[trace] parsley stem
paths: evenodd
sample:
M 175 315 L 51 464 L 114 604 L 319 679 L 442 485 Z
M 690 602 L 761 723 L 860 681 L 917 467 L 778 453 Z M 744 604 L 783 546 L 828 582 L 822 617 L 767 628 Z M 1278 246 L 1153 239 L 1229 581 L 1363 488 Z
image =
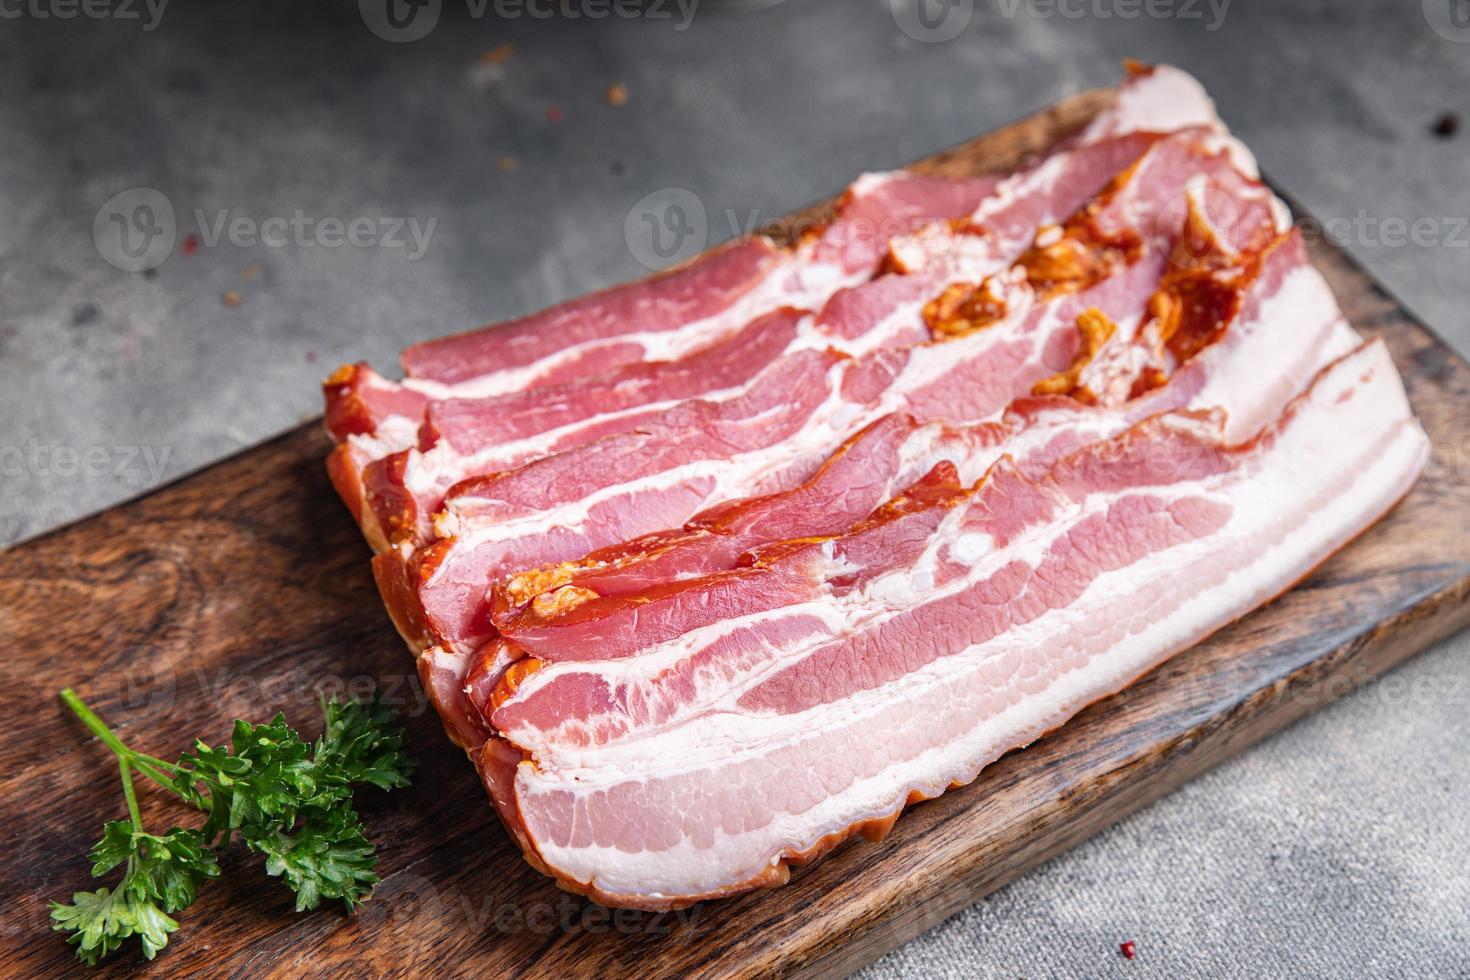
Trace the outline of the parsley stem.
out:
M 166 788 L 173 788 L 170 776 L 178 767 L 163 760 L 135 751 L 122 742 L 101 719 L 85 703 L 70 687 L 60 691 L 60 698 L 73 712 L 85 726 L 113 751 L 126 768 L 129 764 L 143 775 Z M 131 788 L 131 778 L 125 773 L 125 786 Z
M 135 759 L 131 762 L 138 772 L 166 789 L 177 792 L 172 780 L 167 773 L 161 773 L 151 763 Z
M 74 713 L 85 726 L 90 730 L 120 758 L 132 757 L 133 753 L 81 699 L 71 688 L 65 688 L 60 693 L 60 698 Z
M 123 758 L 119 758 L 120 775 L 127 804 L 134 831 L 140 833 L 144 830 L 131 774 L 131 768 L 127 760 Z

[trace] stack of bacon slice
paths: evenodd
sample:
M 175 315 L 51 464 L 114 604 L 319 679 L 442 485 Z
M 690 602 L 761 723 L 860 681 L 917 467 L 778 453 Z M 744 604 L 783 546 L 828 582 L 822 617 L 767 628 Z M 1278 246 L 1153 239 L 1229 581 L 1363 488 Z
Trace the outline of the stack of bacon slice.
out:
M 937 795 L 1290 586 L 1389 509 L 1416 479 L 1427 449 L 1386 351 L 1351 330 L 1246 150 L 1227 134 L 1198 84 L 1173 68 L 1133 68 L 1111 104 L 1085 129 L 1011 175 L 956 181 L 898 173 L 860 177 L 829 224 L 789 249 L 752 237 L 653 280 L 600 292 L 528 318 L 409 348 L 398 383 L 357 364 L 326 381 L 333 480 L 375 550 L 374 575 L 448 731 L 477 764 L 500 817 L 533 863 L 567 887 L 612 904 L 661 909 L 785 880 L 788 864 L 811 859 L 856 833 L 883 833 L 906 804 Z

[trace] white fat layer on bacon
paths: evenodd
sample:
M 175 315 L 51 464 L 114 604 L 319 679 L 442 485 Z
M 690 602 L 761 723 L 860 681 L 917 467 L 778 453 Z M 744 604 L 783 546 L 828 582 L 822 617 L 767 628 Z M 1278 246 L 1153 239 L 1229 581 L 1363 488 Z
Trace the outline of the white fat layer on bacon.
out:
M 1383 346 L 1375 343 L 1333 367 L 1288 417 L 1286 425 L 1224 475 L 1146 492 L 1156 497 L 1212 499 L 1229 505 L 1229 519 L 1221 529 L 1095 578 L 1079 598 L 999 637 L 944 657 L 885 686 L 789 715 L 711 713 L 661 735 L 657 755 L 635 742 L 587 753 L 583 767 L 546 769 L 529 762 L 520 765 L 516 784 L 523 814 L 529 797 L 560 789 L 576 799 L 616 784 L 738 764 L 782 750 L 795 753 L 769 781 L 792 792 L 792 780 L 811 780 L 817 757 L 856 756 L 854 777 L 834 793 L 814 784 L 802 795 L 808 806 L 772 811 L 765 825 L 746 833 L 727 834 L 714 813 L 702 823 L 713 836 L 713 846 L 697 846 L 687 837 L 668 850 L 645 851 L 603 847 L 560 847 L 529 826 L 541 856 L 560 874 L 612 894 L 654 896 L 698 895 L 740 885 L 789 851 L 799 852 L 857 822 L 889 815 L 913 793 L 933 797 L 953 783 L 967 782 L 999 755 L 1036 737 L 1289 586 L 1388 509 L 1412 484 L 1427 457 L 1427 441 L 1413 420 Z M 1064 527 L 1054 522 L 1030 532 L 1033 540 L 1016 549 L 1036 556 Z M 1190 583 L 1190 587 L 1161 591 L 1152 586 L 1163 579 Z M 972 578 L 999 567 L 999 557 L 976 568 Z M 1076 516 L 1094 508 L 1089 500 Z
M 1259 305 L 1256 317 L 1232 325 L 1224 339 L 1202 353 L 1191 369 L 1204 372 L 1206 382 L 1181 409 L 1219 409 L 1225 414 L 1224 443 L 1236 446 L 1259 433 L 1327 366 L 1357 347 L 1362 341 L 1341 319 L 1335 302 L 1317 270 L 1306 264 L 1295 267 Z M 904 448 L 918 457 L 904 463 L 904 471 L 922 470 L 946 458 L 956 463 L 966 486 L 976 481 L 1004 452 L 1023 465 L 1058 434 L 1084 432 L 1083 444 L 1110 438 L 1141 418 L 1138 408 L 1098 411 L 1080 408 L 1046 410 L 1000 443 L 960 446 L 962 460 L 928 443 L 953 430 L 931 423 L 928 438 L 910 438 Z M 521 686 L 524 697 L 564 673 L 593 672 L 634 690 L 721 637 L 778 616 L 822 613 L 799 607 L 725 620 L 621 661 L 549 664 Z M 988 551 L 987 536 L 966 531 L 950 545 L 950 557 L 962 563 L 974 562 Z M 907 587 L 904 571 L 875 586 L 890 595 Z M 1276 371 L 1260 371 L 1260 364 L 1276 362 Z M 729 684 L 729 676 L 708 679 L 717 684 Z M 921 574 L 932 574 L 932 563 Z
M 996 438 L 984 430 L 984 424 L 955 428 L 945 422 L 931 422 L 918 428 L 901 446 L 890 498 L 905 489 L 939 463 L 946 462 L 954 465 L 962 484 L 969 485 L 981 478 L 995 456 L 988 449 Z
M 908 171 L 878 171 L 861 173 L 849 186 L 848 193 L 859 199 L 872 196 L 889 184 L 898 181 L 902 181 L 908 178 Z
M 1128 79 L 1108 109 L 1092 121 L 1079 136 L 1082 142 L 1094 142 L 1132 132 L 1165 132 L 1197 127 L 1215 129 L 1226 135 L 1214 103 L 1200 83 L 1188 73 L 1169 65 L 1158 65 L 1147 74 Z M 1228 147 L 1238 170 L 1252 176 L 1259 175 L 1254 158 L 1243 144 L 1230 138 Z
M 417 445 L 419 421 L 403 416 L 392 416 L 380 423 L 373 434 L 356 434 L 349 437 L 348 442 L 356 453 L 360 454 L 367 461 L 379 459 Z
M 1290 229 L 1292 221 L 1289 209 L 1265 184 L 1235 190 L 1228 197 L 1203 174 L 1196 174 L 1187 184 L 1186 193 L 1200 215 L 1228 238 L 1230 227 L 1238 218 L 1241 201 L 1264 202 L 1269 208 L 1276 233 L 1281 234 Z M 1202 133 L 1198 138 L 1200 146 L 1210 154 L 1225 153 L 1237 172 L 1253 179 L 1258 179 L 1253 163 L 1248 167 L 1242 165 L 1235 148 L 1245 149 L 1237 140 L 1222 133 Z

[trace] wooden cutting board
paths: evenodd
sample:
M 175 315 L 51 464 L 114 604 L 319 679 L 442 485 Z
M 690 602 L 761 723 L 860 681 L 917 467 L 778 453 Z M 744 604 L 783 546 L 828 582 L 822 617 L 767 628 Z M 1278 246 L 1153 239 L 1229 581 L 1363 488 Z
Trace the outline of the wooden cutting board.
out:
M 1355 326 L 1388 342 L 1435 452 L 1421 483 L 1393 513 L 1301 586 L 1026 749 L 998 761 L 970 786 L 911 809 L 882 843 L 854 843 L 796 875 L 787 887 L 670 914 L 614 913 L 561 892 L 527 866 L 499 828 L 466 759 L 443 736 L 371 584 L 367 549 L 323 473 L 328 440 L 312 423 L 143 497 L 0 553 L 0 703 L 6 730 L 0 745 L 0 902 L 9 971 L 37 976 L 72 970 L 71 951 L 47 923 L 47 901 L 94 887 L 84 855 L 103 822 L 124 815 L 111 756 L 60 707 L 55 692 L 71 684 L 134 745 L 168 757 L 197 735 L 223 742 L 235 716 L 264 721 L 277 708 L 308 732 L 319 724 L 315 690 L 354 691 L 378 684 L 410 714 L 413 744 L 423 763 L 414 788 L 388 796 L 367 790 L 360 799 L 384 879 L 374 899 L 350 918 L 330 909 L 295 915 L 286 889 L 262 876 L 258 859 L 232 851 L 224 881 L 207 886 L 167 951 L 150 966 L 135 953 L 111 961 L 109 972 L 268 974 L 403 972 L 629 976 L 836 973 L 856 968 L 1258 740 L 1470 622 L 1470 369 L 1335 248 L 1320 245 L 1313 252 Z M 918 164 L 923 170 L 963 175 L 1008 167 L 1089 119 L 1104 95 L 1086 92 L 1044 113 Z M 193 819 L 186 810 L 144 789 L 145 819 L 160 826 Z

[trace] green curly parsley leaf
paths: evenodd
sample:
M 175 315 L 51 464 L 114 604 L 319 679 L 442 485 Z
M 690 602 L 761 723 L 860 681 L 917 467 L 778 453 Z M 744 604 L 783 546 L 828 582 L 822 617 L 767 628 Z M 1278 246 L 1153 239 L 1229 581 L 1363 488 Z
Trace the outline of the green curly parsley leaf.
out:
M 314 758 L 321 765 L 335 765 L 350 783 L 369 783 L 385 791 L 408 786 L 416 762 L 405 754 L 406 734 L 394 708 L 382 703 L 381 692 L 375 692 L 370 702 L 348 701 L 343 703 L 333 699 L 322 704 L 325 719 L 324 732 L 315 745 Z
M 210 815 L 203 829 L 212 842 L 226 844 L 233 833 L 247 827 L 278 823 L 290 826 L 300 808 L 313 805 L 328 806 L 351 798 L 351 786 L 341 771 L 319 765 L 312 757 L 312 748 L 277 714 L 267 725 L 257 725 L 236 721 L 229 748 L 209 746 L 197 740 L 193 751 L 180 756 L 173 785 L 178 794 Z
M 193 903 L 200 883 L 218 877 L 220 869 L 201 832 L 174 827 L 162 837 L 135 830 L 131 821 L 115 821 L 105 824 L 103 839 L 92 848 L 93 876 L 101 876 L 126 861 L 128 869 L 114 891 L 104 887 L 94 892 L 75 892 L 70 906 L 52 902 L 53 930 L 72 932 L 69 941 L 77 946 L 78 957 L 92 965 L 133 935 L 139 936 L 146 958 L 152 959 L 179 926 L 169 915 Z
M 342 900 L 349 912 L 365 899 L 379 879 L 374 871 L 375 855 L 373 846 L 367 839 L 356 813 L 349 806 L 343 805 L 329 810 L 313 808 L 304 812 L 300 821 L 290 831 L 277 827 L 248 829 L 245 833 L 246 845 L 266 856 L 266 872 L 279 877 L 296 893 L 296 911 L 315 908 L 323 898 Z
M 124 940 L 136 934 L 140 939 L 145 957 L 151 960 L 167 943 L 171 933 L 178 928 L 178 923 L 149 900 L 137 898 L 130 889 L 120 886 L 115 892 L 104 887 L 94 892 L 74 892 L 71 906 L 53 901 L 51 915 L 54 930 L 71 932 L 68 942 L 75 945 L 78 958 L 88 965 L 94 965 L 121 946 Z

